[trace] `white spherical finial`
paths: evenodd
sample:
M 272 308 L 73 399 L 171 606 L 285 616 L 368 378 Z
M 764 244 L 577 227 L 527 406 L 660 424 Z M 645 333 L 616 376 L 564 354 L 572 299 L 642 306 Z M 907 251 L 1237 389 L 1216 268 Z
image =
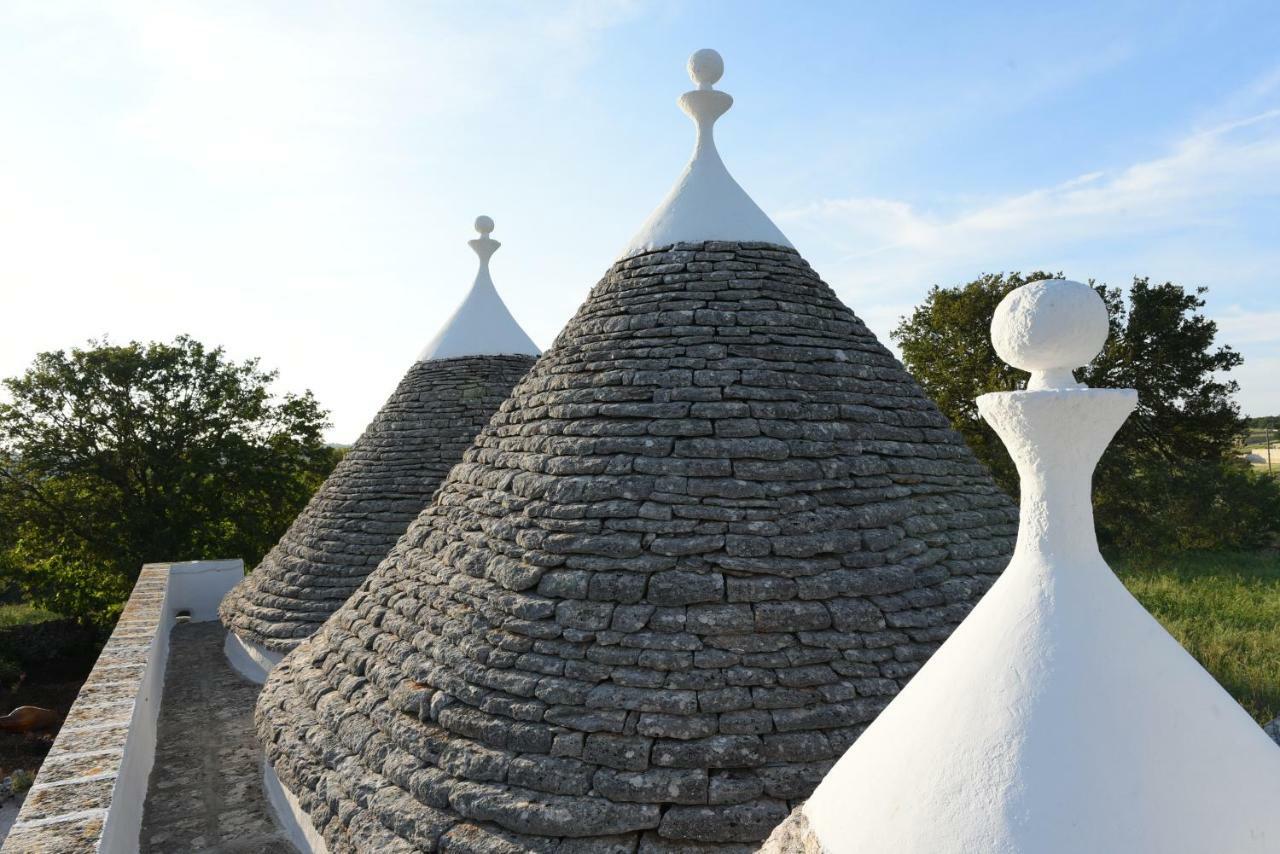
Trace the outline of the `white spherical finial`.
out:
M 1106 305 L 1094 288 L 1079 282 L 1055 279 L 1037 281 L 1018 288 L 1006 295 L 996 309 L 991 325 L 992 342 L 1000 358 L 1014 367 L 1032 372 L 1027 390 L 1083 387 L 1074 378 L 1071 370 L 1089 363 L 1102 349 L 1110 332 Z
M 487 237 L 495 228 L 494 220 L 490 217 L 485 215 L 481 215 L 476 218 L 474 225 L 475 230 L 483 236 Z
M 705 48 L 695 51 L 689 58 L 687 67 L 690 78 L 700 89 L 709 89 L 722 77 L 724 70 L 724 64 L 721 55 L 713 49 Z

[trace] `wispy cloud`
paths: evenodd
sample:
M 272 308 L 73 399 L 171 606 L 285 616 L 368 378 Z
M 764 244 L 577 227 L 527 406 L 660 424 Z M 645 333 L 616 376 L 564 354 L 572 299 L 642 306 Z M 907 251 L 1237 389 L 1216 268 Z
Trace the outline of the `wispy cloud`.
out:
M 1216 312 L 1215 316 L 1221 339 L 1236 346 L 1252 344 L 1267 344 L 1280 349 L 1280 310 L 1248 310 L 1236 305 L 1222 311 Z M 1280 304 L 1280 296 L 1274 301 Z M 1276 385 L 1280 388 L 1280 381 Z
M 1251 198 L 1280 196 L 1280 109 L 1273 109 L 1198 132 L 1177 142 L 1166 156 L 1137 163 L 1115 173 L 1091 172 L 1057 185 L 999 199 L 947 216 L 918 208 L 903 200 L 872 198 L 825 200 L 778 215 L 796 240 L 818 242 L 833 252 L 838 276 L 856 274 L 865 285 L 909 284 L 964 268 L 973 272 L 1004 267 L 1040 255 L 1060 255 L 1063 248 L 1086 241 L 1110 241 L 1119 237 L 1147 235 L 1207 222 Z
M 919 207 L 902 199 L 860 197 L 824 200 L 777 215 L 782 226 L 887 344 L 889 330 L 922 299 L 928 286 L 966 281 L 981 273 L 1044 268 L 1078 278 L 1097 277 L 1122 286 L 1132 274 L 1171 278 L 1188 285 L 1211 284 L 1209 312 L 1219 323 L 1219 341 L 1243 351 L 1246 365 L 1233 375 L 1242 385 L 1242 402 L 1249 411 L 1280 411 L 1280 384 L 1273 382 L 1280 360 L 1280 313 L 1274 296 L 1257 305 L 1224 300 L 1218 284 L 1249 285 L 1256 295 L 1280 293 L 1280 252 L 1253 251 L 1238 259 L 1220 248 L 1209 235 L 1245 233 L 1258 228 L 1256 202 L 1268 211 L 1280 197 L 1280 109 L 1264 109 L 1190 134 L 1172 144 L 1166 154 L 1114 171 L 1093 171 L 1061 183 L 946 212 Z M 1280 84 L 1280 77 L 1259 79 L 1237 102 L 1254 104 Z

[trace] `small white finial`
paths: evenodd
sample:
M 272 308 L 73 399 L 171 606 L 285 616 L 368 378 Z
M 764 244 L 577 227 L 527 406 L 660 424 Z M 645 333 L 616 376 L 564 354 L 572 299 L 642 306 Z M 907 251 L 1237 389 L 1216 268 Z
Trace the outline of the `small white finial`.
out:
M 480 215 L 475 219 L 474 226 L 480 237 L 467 241 L 480 258 L 482 271 L 487 270 L 489 260 L 501 245 L 499 241 L 494 240 L 489 236 L 495 227 L 493 219 L 485 215 Z
M 495 288 L 489 268 L 489 260 L 502 243 L 489 237 L 495 226 L 492 217 L 480 215 L 473 222 L 479 236 L 467 242 L 479 258 L 479 264 L 471 289 L 459 307 L 419 355 L 419 361 L 477 355 L 509 354 L 513 353 L 537 356 L 540 351 L 512 316 Z
M 688 61 L 687 68 L 691 80 L 702 90 L 711 89 L 722 77 L 724 70 L 724 64 L 721 55 L 713 49 L 705 48 L 692 53 Z
M 679 95 L 678 106 L 695 122 L 696 134 L 693 155 L 670 193 L 648 219 L 623 253 L 627 257 L 677 243 L 716 240 L 761 242 L 791 247 L 786 237 L 732 177 L 723 162 L 714 142 L 714 125 L 734 104 L 733 96 L 712 87 L 723 75 L 724 64 L 720 54 L 712 49 L 700 49 L 690 56 L 686 67 L 696 88 Z
M 1103 349 L 1109 332 L 1109 321 L 1105 304 L 1094 288 L 1079 282 L 1055 279 L 1029 283 L 1010 292 L 997 307 L 991 323 L 992 342 L 1000 358 L 1014 367 L 1031 372 L 1027 390 L 1078 388 L 1085 386 L 1074 379 L 1073 369 L 1087 364 Z

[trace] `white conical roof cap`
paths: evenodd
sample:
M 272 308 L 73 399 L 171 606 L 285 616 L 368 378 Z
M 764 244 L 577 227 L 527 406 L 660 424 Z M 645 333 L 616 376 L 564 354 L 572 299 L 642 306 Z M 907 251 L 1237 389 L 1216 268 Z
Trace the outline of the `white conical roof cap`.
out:
M 1014 291 L 997 310 L 992 333 L 1004 358 L 1032 370 L 1037 390 L 980 396 L 979 410 L 1005 441 L 1022 477 L 1021 530 L 1012 563 L 972 613 L 831 770 L 802 810 L 824 853 L 928 852 L 1152 854 L 1280 852 L 1280 748 L 1124 588 L 1097 551 L 1090 500 L 1090 477 L 1100 455 L 1136 404 L 1136 391 L 1078 387 L 1070 370 L 1094 356 L 1106 337 L 1106 312 L 1093 289 L 1075 282 L 1046 281 Z M 1082 339 L 1098 344 L 1088 353 L 1078 345 Z
M 489 260 L 501 244 L 488 236 L 494 229 L 493 219 L 482 215 L 475 220 L 475 227 L 481 236 L 468 242 L 480 259 L 479 268 L 472 287 L 460 306 L 418 356 L 419 361 L 478 355 L 520 354 L 538 356 L 541 352 L 513 317 L 495 288 L 489 272 Z
M 723 60 L 715 50 L 703 49 L 692 54 L 688 63 L 689 75 L 698 88 L 680 96 L 679 105 L 695 122 L 697 135 L 693 156 L 667 197 L 651 215 L 621 255 L 625 258 L 675 243 L 717 240 L 744 242 L 764 242 L 791 247 L 790 241 L 730 175 L 715 146 L 713 128 L 715 121 L 732 106 L 733 100 L 729 94 L 712 88 L 723 73 Z

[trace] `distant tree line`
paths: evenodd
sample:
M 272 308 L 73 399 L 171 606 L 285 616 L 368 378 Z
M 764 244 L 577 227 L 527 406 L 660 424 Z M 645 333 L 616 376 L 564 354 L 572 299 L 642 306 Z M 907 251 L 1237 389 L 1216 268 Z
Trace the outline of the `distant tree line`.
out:
M 1234 399 L 1238 384 L 1224 376 L 1243 362 L 1239 352 L 1215 343 L 1217 325 L 1202 314 L 1204 288 L 1189 290 L 1174 283 L 1152 284 L 1147 278 L 1135 278 L 1128 292 L 1092 283 L 1108 307 L 1111 327 L 1108 341 L 1099 356 L 1076 375 L 1089 386 L 1135 388 L 1139 393 L 1139 405 L 1106 451 L 1094 476 L 1096 520 L 1103 545 L 1130 551 L 1162 551 L 1191 548 L 1249 548 L 1266 544 L 1280 534 L 1280 481 L 1249 471 L 1233 448 L 1246 423 Z M 999 360 L 990 341 L 989 326 L 996 307 L 1006 294 L 1027 282 L 1056 277 L 1044 272 L 985 275 L 962 286 L 932 288 L 923 304 L 901 320 L 892 335 L 901 348 L 905 364 L 1007 491 L 1017 495 L 1018 481 L 1014 466 L 998 437 L 979 417 L 974 399 L 982 393 L 1023 389 L 1027 375 Z
M 242 556 L 251 567 L 271 547 L 341 456 L 321 439 L 328 416 L 310 393 L 277 395 L 270 390 L 277 373 L 260 369 L 257 359 L 233 363 L 220 348 L 211 349 L 184 335 L 169 343 L 125 344 L 91 341 L 87 347 L 39 354 L 24 375 L 3 381 L 7 402 L 0 402 L 0 592 L 91 624 L 111 625 L 143 563 Z
M 25 374 L 3 381 L 7 400 L 0 403 L 0 597 L 27 601 L 86 623 L 110 626 L 144 562 L 241 556 L 251 566 L 271 547 L 344 453 L 322 441 L 328 416 L 310 393 L 276 395 L 271 388 L 278 375 L 182 336 L 170 342 L 116 344 L 93 341 L 83 348 L 39 354 Z M 1095 284 L 1111 315 L 1111 332 L 1103 352 L 1077 375 L 1091 386 L 1137 388 L 1141 401 L 1102 459 L 1094 478 L 1099 533 L 1105 545 L 1126 550 L 1259 546 L 1280 534 L 1280 480 L 1251 472 L 1233 448 L 1246 424 L 1234 400 L 1237 384 L 1223 377 L 1242 362 L 1238 352 L 1215 343 L 1216 325 L 1201 314 L 1204 290 L 1137 278 L 1128 292 Z M 989 274 L 965 285 L 934 289 L 893 331 L 905 363 L 1006 490 L 1017 495 L 1017 475 L 1002 445 L 978 414 L 973 400 L 983 392 L 1021 389 L 1026 375 L 997 359 L 988 330 L 997 303 L 1012 289 L 1049 274 Z M 1280 415 L 1247 420 L 1249 424 L 1280 426 Z

